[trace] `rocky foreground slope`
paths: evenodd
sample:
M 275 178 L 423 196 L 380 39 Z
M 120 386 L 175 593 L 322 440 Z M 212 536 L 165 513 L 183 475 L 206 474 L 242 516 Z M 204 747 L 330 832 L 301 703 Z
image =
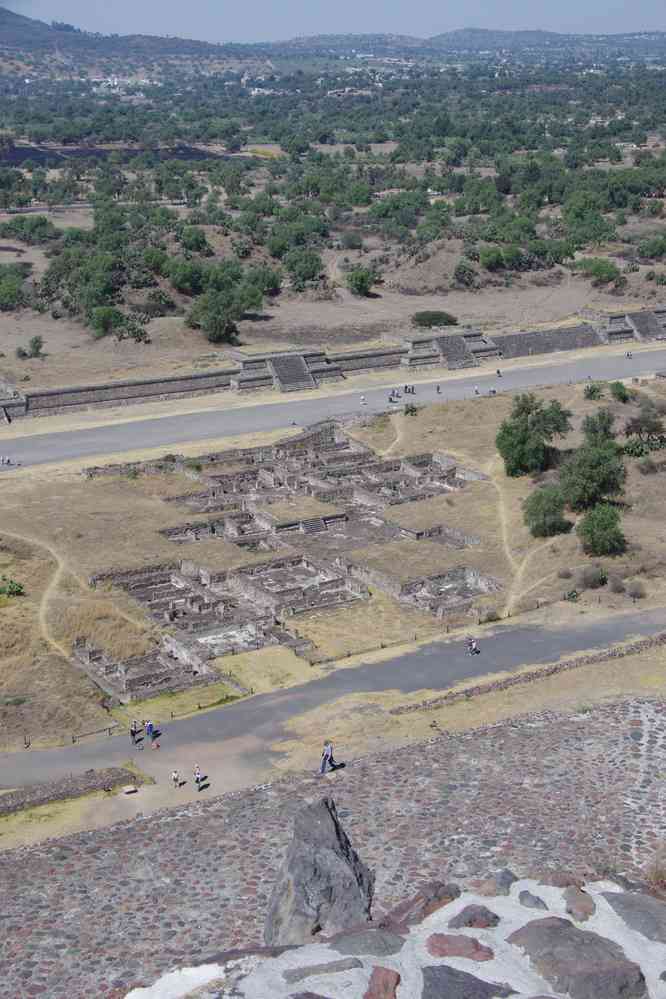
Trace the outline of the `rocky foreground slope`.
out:
M 666 995 L 666 905 L 631 885 L 609 881 L 583 884 L 576 878 L 562 872 L 533 879 L 517 879 L 506 869 L 477 887 L 462 891 L 455 885 L 432 886 L 384 918 L 380 924 L 344 932 L 327 941 L 287 950 L 277 956 L 255 953 L 234 956 L 217 964 L 166 977 L 152 989 L 132 991 L 130 999 L 159 999 L 185 995 L 199 999 L 383 999 L 617 999 L 660 999 Z M 199 979 L 200 985 L 192 990 L 187 984 L 187 974 Z
M 663 777 L 666 772 L 666 703 L 640 700 L 607 705 L 571 715 L 540 715 L 475 731 L 441 736 L 427 743 L 347 763 L 346 769 L 322 779 L 311 773 L 200 803 L 172 807 L 159 815 L 0 854 L 0 997 L 10 999 L 45 996 L 49 999 L 121 999 L 138 986 L 149 986 L 174 967 L 216 962 L 220 952 L 259 945 L 273 890 L 292 837 L 294 818 L 306 800 L 330 794 L 352 842 L 368 868 L 375 873 L 373 914 L 377 920 L 433 879 L 461 884 L 507 866 L 523 876 L 564 869 L 587 883 L 619 873 L 641 879 L 666 836 Z M 289 984 L 290 993 L 333 994 L 306 981 Z M 364 954 L 363 969 L 349 969 L 357 982 L 372 971 Z M 547 915 L 561 915 L 561 907 L 549 894 Z M 437 964 L 419 944 L 424 965 Z M 443 921 L 432 932 L 453 933 Z M 608 910 L 606 900 L 599 899 L 599 918 Z M 479 943 L 497 950 L 483 934 Z

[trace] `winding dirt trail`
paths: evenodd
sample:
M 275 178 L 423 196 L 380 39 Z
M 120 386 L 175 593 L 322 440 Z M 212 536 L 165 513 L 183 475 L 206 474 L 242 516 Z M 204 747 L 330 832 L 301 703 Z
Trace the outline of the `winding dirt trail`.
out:
M 32 547 L 43 550 L 52 558 L 56 566 L 55 570 L 41 597 L 38 610 L 38 619 L 41 635 L 50 647 L 59 655 L 69 660 L 71 655 L 70 650 L 57 639 L 51 628 L 48 615 L 49 607 L 65 576 L 71 577 L 82 592 L 91 597 L 87 583 L 70 568 L 61 554 L 49 544 L 41 540 L 2 528 L 0 532 L 0 536 L 5 536 L 25 543 Z M 146 626 L 146 622 L 136 619 L 119 607 L 114 607 L 116 614 L 128 623 L 143 630 Z

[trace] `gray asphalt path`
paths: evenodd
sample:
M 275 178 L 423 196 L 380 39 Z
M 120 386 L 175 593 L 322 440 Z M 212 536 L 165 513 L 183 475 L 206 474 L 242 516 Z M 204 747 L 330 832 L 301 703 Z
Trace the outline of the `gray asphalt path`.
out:
M 314 395 L 309 399 L 252 406 L 231 410 L 210 411 L 130 422 L 66 432 L 48 433 L 2 441 L 0 445 L 3 454 L 27 466 L 125 452 L 134 449 L 176 445 L 206 439 L 279 429 L 294 423 L 304 426 L 328 417 L 338 417 L 360 412 L 376 413 L 387 409 L 390 386 L 363 390 L 367 405 L 360 405 L 361 391 L 329 397 Z M 499 391 L 524 389 L 582 381 L 587 377 L 604 380 L 649 374 L 666 368 L 666 348 L 638 352 L 632 359 L 621 356 L 606 356 L 592 352 L 583 360 L 506 369 L 500 378 L 484 369 L 478 369 L 464 379 L 441 379 L 417 385 L 416 394 L 404 400 L 418 403 L 461 399 L 475 396 L 475 386 L 485 395 L 493 388 Z M 410 374 L 406 373 L 393 384 L 400 388 Z M 441 389 L 441 395 L 436 392 L 437 383 Z
M 264 744 L 265 750 L 285 733 L 285 724 L 293 717 L 350 693 L 374 692 L 397 689 L 406 693 L 423 689 L 445 690 L 465 679 L 515 669 L 526 664 L 544 664 L 584 650 L 612 645 L 635 635 L 650 635 L 665 629 L 666 615 L 663 608 L 586 621 L 565 630 L 549 630 L 539 627 L 499 626 L 493 635 L 482 639 L 480 656 L 469 657 L 464 641 L 435 642 L 412 652 L 378 663 L 331 671 L 327 676 L 308 684 L 269 694 L 259 695 L 200 715 L 165 723 L 162 744 L 168 749 L 196 745 L 198 753 L 205 759 L 205 744 L 223 748 L 225 741 L 250 734 Z M 88 769 L 122 764 L 128 757 L 130 748 L 127 733 L 118 736 L 53 750 L 40 750 L 0 755 L 0 788 L 16 787 L 55 779 Z

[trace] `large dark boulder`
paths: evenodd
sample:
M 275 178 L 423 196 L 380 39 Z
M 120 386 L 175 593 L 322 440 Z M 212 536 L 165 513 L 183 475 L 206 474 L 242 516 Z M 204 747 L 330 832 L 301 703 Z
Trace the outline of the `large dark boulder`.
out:
M 334 800 L 326 798 L 301 810 L 294 820 L 294 835 L 271 898 L 263 937 L 268 945 L 300 944 L 310 942 L 320 933 L 329 936 L 370 921 L 375 876 L 360 859 L 339 822 Z
M 638 965 L 628 960 L 618 944 L 595 933 L 579 929 L 566 919 L 555 917 L 547 917 L 529 923 L 508 937 L 508 941 L 529 956 L 532 965 L 552 986 L 556 991 L 565 993 L 574 999 L 641 999 L 647 995 L 645 979 Z

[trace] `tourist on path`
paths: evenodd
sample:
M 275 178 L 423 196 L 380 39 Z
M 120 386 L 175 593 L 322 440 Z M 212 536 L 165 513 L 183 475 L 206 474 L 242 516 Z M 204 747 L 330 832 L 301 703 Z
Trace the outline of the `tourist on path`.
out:
M 320 774 L 322 775 L 326 773 L 327 769 L 334 769 L 336 765 L 333 756 L 333 746 L 330 739 L 326 739 L 324 743 L 321 760 L 320 769 Z
M 200 769 L 199 765 L 195 765 L 194 772 L 194 782 L 199 792 L 202 780 L 202 773 Z
M 136 745 L 137 736 L 139 731 L 139 725 L 137 720 L 133 719 L 130 726 L 129 732 L 131 741 L 133 745 Z
M 171 780 L 175 789 L 180 787 L 180 776 L 178 770 L 173 770 L 171 774 Z
M 152 720 L 145 720 L 145 730 L 146 738 L 152 741 L 154 728 Z

